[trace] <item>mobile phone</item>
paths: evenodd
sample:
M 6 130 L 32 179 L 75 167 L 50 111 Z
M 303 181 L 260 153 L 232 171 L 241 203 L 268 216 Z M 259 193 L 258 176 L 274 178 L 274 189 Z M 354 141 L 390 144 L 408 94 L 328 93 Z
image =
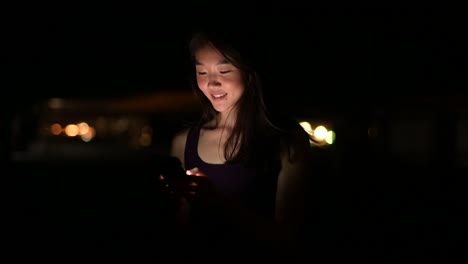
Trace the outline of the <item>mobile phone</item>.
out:
M 182 165 L 181 161 L 176 157 L 172 156 L 166 156 L 162 161 L 161 159 L 160 168 L 160 173 L 169 181 L 182 180 L 187 179 L 186 171 L 185 170 Z

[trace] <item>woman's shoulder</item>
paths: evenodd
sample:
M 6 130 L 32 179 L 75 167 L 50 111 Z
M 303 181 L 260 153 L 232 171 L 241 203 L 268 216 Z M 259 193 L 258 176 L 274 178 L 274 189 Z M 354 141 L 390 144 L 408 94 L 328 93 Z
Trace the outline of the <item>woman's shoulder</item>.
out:
M 190 128 L 184 128 L 174 134 L 172 138 L 171 148 L 170 152 L 171 156 L 174 156 L 178 158 L 183 161 L 183 160 L 185 149 L 186 142 L 187 138 Z
M 310 148 L 311 137 L 295 118 L 287 115 L 281 114 L 276 114 L 272 119 L 273 123 L 276 128 L 278 132 L 279 142 L 281 143 L 283 151 L 281 152 L 283 156 L 285 155 L 292 159 L 298 156 L 302 156 L 309 152 Z
M 308 133 L 305 130 L 300 124 L 298 120 L 291 116 L 278 113 L 274 113 L 271 117 L 272 122 L 279 132 L 280 135 L 285 139 L 300 139 L 300 138 L 304 139 L 309 137 Z
M 190 133 L 192 133 L 195 131 L 199 130 L 201 128 L 197 125 L 193 124 L 191 125 L 189 125 L 182 128 L 173 134 L 172 139 L 172 143 L 178 145 L 185 145 L 185 143 Z
M 192 137 L 197 135 L 197 131 L 199 131 L 202 126 L 199 124 L 203 124 L 200 122 L 190 122 L 192 123 L 188 123 L 183 127 L 179 130 L 173 134 L 172 138 L 171 147 L 171 154 L 174 155 L 178 156 L 184 153 L 186 144 L 188 139 L 190 135 L 194 135 Z
M 186 138 L 191 128 L 189 127 L 185 127 L 187 128 L 183 128 L 175 133 L 173 136 L 172 140 L 175 141 L 181 141 L 181 140 Z

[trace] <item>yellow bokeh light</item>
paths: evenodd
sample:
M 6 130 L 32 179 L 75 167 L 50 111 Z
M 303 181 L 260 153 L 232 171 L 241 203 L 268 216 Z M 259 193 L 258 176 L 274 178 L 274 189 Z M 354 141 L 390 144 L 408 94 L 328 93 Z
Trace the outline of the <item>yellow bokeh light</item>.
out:
M 77 136 L 79 132 L 79 127 L 76 125 L 74 124 L 70 124 L 65 127 L 65 132 L 67 136 L 72 137 Z
M 333 144 L 334 141 L 336 136 L 334 131 L 330 130 L 328 131 L 327 132 L 327 136 L 326 134 L 325 141 L 329 144 Z
M 310 123 L 306 121 L 302 121 L 301 123 L 300 121 L 300 124 L 306 132 L 312 135 L 313 131 L 312 130 L 311 124 Z
M 333 144 L 334 141 L 336 136 L 334 131 L 330 130 L 323 125 L 318 125 L 314 130 L 311 125 L 308 121 L 301 121 L 299 123 L 307 133 L 308 133 L 317 141 L 313 143 L 311 139 L 311 144 L 318 145 L 329 144 Z
M 89 131 L 89 126 L 86 122 L 82 122 L 77 125 L 79 129 L 79 133 L 80 135 L 84 135 L 88 133 Z
M 320 125 L 319 127 L 318 125 L 314 131 L 314 136 L 319 140 L 323 140 L 325 139 L 327 135 L 327 131 L 328 131 L 325 127 Z
M 94 137 L 95 137 L 96 133 L 95 129 L 92 127 L 88 127 L 88 129 L 87 133 L 81 135 L 81 137 L 82 141 L 87 142 L 91 141 Z

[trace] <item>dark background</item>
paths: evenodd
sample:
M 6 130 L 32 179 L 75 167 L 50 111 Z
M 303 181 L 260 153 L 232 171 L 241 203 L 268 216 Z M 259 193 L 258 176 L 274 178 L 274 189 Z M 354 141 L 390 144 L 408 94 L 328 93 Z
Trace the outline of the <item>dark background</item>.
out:
M 26 90 L 32 96 L 58 95 L 73 96 L 90 95 L 89 90 L 93 91 L 92 96 L 104 96 L 124 94 L 134 91 L 152 91 L 160 89 L 186 89 L 186 43 L 189 32 L 196 26 L 214 26 L 228 30 L 233 28 L 245 36 L 260 67 L 269 74 L 263 77 L 277 86 L 278 94 L 285 95 L 284 91 L 293 88 L 298 93 L 287 93 L 294 97 L 305 92 L 329 94 L 330 90 L 339 91 L 347 95 L 356 94 L 360 96 L 395 95 L 441 93 L 439 87 L 453 91 L 463 86 L 466 55 L 466 20 L 461 10 L 437 8 L 341 8 L 289 7 L 278 4 L 240 6 L 208 10 L 195 4 L 177 8 L 175 4 L 125 4 L 117 2 L 86 4 L 51 4 L 37 3 L 6 9 L 4 28 L 5 45 L 2 52 L 7 59 L 6 71 L 11 93 L 18 89 Z M 81 87 L 89 88 L 81 93 Z
M 166 257 L 168 247 L 159 247 L 172 235 L 165 232 L 167 205 L 149 186 L 159 167 L 151 149 L 134 154 L 133 150 L 116 151 L 112 144 L 97 145 L 92 151 L 99 159 L 86 162 L 79 158 L 62 162 L 60 155 L 80 152 L 74 147 L 65 147 L 57 153 L 46 153 L 35 160 L 15 160 L 15 153 L 24 151 L 41 139 L 39 121 L 51 117 L 49 112 L 37 111 L 37 105 L 52 97 L 80 101 L 61 117 L 113 114 L 111 104 L 116 99 L 129 104 L 128 108 L 118 108 L 117 112 L 151 119 L 155 129 L 163 135 L 158 143 L 165 147 L 184 119 L 192 117 L 197 112 L 178 104 L 168 110 L 140 106 L 154 102 L 164 93 L 188 91 L 186 41 L 192 29 L 200 25 L 214 25 L 237 33 L 263 75 L 267 100 L 270 105 L 299 117 L 329 121 L 337 131 L 337 143 L 320 153 L 312 180 L 310 223 L 304 238 L 310 243 L 311 259 L 326 262 L 356 261 L 374 263 L 446 263 L 463 256 L 466 176 L 468 153 L 465 137 L 468 114 L 466 90 L 466 18 L 462 8 L 350 8 L 288 7 L 281 4 L 253 4 L 213 8 L 200 3 L 157 3 L 125 4 L 117 2 L 85 4 L 78 3 L 45 3 L 9 4 L 2 19 L 2 64 L 4 80 L 2 87 L 2 156 L 7 165 L 3 175 L 9 220 L 6 227 L 13 255 L 21 259 L 40 259 L 61 262 L 86 260 L 95 253 L 99 260 L 148 261 Z M 47 147 L 62 146 L 60 142 L 44 141 Z M 89 101 L 99 106 L 89 113 Z

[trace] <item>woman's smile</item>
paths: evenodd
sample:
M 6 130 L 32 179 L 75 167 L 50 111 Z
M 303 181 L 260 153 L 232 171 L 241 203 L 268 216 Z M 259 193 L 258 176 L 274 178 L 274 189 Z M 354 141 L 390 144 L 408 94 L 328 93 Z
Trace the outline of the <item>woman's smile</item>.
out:
M 225 98 L 227 94 L 228 93 L 217 93 L 215 94 L 211 94 L 212 100 L 217 101 L 219 101 L 225 99 Z

